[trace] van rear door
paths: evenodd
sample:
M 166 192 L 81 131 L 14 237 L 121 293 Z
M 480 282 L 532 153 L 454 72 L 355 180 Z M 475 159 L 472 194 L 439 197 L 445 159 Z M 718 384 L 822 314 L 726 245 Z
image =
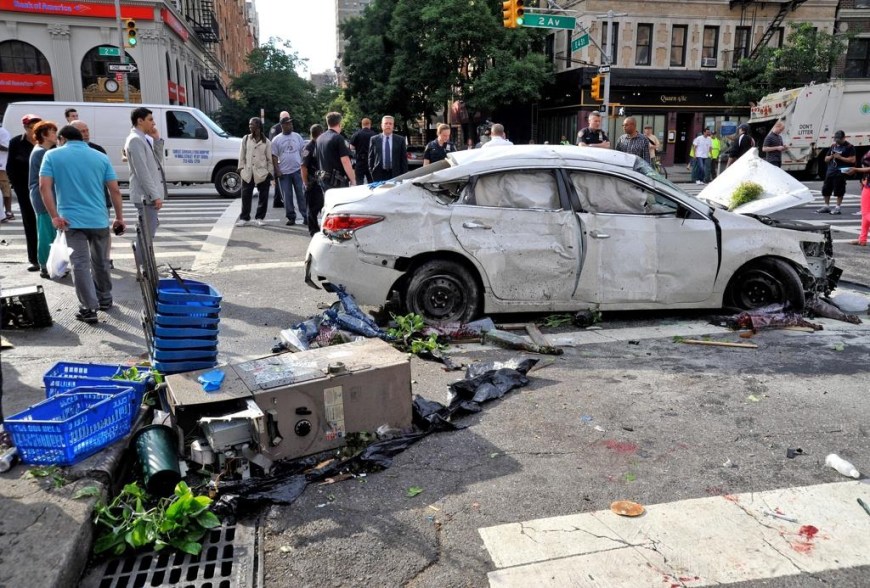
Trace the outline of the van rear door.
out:
M 187 109 L 175 109 L 168 107 L 164 110 L 163 121 L 166 129 L 165 138 L 165 169 L 167 180 L 173 182 L 210 183 L 213 164 L 212 132 Z

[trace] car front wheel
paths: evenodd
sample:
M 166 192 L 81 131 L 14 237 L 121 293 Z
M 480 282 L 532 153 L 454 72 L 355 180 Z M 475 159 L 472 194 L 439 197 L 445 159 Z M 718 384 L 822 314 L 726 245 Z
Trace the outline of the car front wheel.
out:
M 734 307 L 744 310 L 750 310 L 777 303 L 783 304 L 788 303 L 789 309 L 793 311 L 803 310 L 805 303 L 804 289 L 799 276 L 794 268 L 786 262 L 776 259 L 766 259 L 752 263 L 739 270 L 732 280 L 729 290 L 728 302 Z
M 215 186 L 221 197 L 226 198 L 238 198 L 241 194 L 241 178 L 237 168 L 233 166 L 229 165 L 221 168 L 217 173 L 215 177 Z
M 459 263 L 445 260 L 433 260 L 423 264 L 415 270 L 408 285 L 405 296 L 405 306 L 408 312 L 419 314 L 428 322 L 469 322 L 477 315 L 480 298 L 480 290 L 476 281 L 468 270 Z

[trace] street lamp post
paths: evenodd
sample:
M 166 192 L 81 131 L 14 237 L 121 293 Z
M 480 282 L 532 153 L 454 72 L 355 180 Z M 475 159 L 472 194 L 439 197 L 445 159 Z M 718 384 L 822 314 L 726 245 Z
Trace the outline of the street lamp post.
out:
M 604 93 L 602 106 L 608 117 L 608 127 L 610 127 L 611 114 L 610 113 L 610 108 L 611 68 L 614 52 L 613 33 L 613 17 L 626 16 L 628 13 L 615 13 L 611 9 L 605 14 L 597 15 L 596 19 L 607 19 L 607 32 L 605 42 L 607 49 L 606 53 L 602 52 L 607 70 L 604 82 Z M 612 129 L 607 129 L 612 132 Z

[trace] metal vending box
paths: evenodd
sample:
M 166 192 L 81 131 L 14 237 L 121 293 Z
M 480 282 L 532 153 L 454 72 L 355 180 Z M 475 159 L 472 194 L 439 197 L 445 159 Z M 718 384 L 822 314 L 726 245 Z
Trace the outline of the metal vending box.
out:
M 383 425 L 401 429 L 410 427 L 412 420 L 411 378 L 409 357 L 379 339 L 366 339 L 355 342 L 295 353 L 277 354 L 223 368 L 226 376 L 220 391 L 215 393 L 204 393 L 196 380 L 201 371 L 168 377 L 170 405 L 175 413 L 217 416 L 218 412 L 231 413 L 230 405 L 224 404 L 224 411 L 217 411 L 208 407 L 210 397 L 218 403 L 250 397 L 264 414 L 254 422 L 252 444 L 258 452 L 271 461 L 300 457 L 343 446 L 348 433 L 373 432 Z

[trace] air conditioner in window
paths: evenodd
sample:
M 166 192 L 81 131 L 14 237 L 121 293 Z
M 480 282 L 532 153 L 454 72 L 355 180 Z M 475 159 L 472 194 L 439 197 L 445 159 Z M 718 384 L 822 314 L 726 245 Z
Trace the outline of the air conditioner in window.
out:
M 708 67 L 713 68 L 717 66 L 717 59 L 715 58 L 706 57 L 702 58 L 702 67 Z

